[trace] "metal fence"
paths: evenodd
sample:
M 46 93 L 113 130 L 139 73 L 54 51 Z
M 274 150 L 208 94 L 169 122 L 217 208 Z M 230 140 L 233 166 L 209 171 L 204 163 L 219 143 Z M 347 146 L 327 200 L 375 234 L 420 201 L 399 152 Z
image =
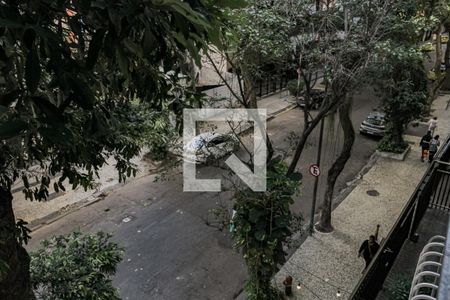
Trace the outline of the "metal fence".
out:
M 272 75 L 264 78 L 258 82 L 257 91 L 257 96 L 259 97 L 263 97 L 282 90 L 286 88 L 289 81 L 295 79 L 296 79 L 296 75 L 294 73 L 290 72 L 289 73 L 277 75 Z
M 450 173 L 450 135 L 446 140 L 443 146 L 436 155 L 436 159 L 433 161 L 401 213 L 385 240 L 383 240 L 379 250 L 357 285 L 349 299 L 358 300 L 368 300 L 375 299 L 379 291 L 406 239 L 412 237 L 428 207 L 436 208 L 448 211 L 450 210 L 449 205 L 448 193 L 444 193 L 450 189 L 449 175 Z

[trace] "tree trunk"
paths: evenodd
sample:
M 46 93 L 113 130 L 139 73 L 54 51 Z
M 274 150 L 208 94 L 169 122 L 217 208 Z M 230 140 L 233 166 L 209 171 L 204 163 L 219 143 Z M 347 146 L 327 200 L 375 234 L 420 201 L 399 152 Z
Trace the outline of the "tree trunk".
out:
M 436 35 L 436 41 L 435 62 L 434 66 L 435 78 L 436 78 L 432 86 L 432 90 L 430 100 L 430 104 L 433 102 L 441 85 L 442 85 L 444 79 L 441 73 L 440 68 L 442 61 L 442 51 L 441 38 L 441 34 L 443 27 L 441 23 L 435 33 Z
M 392 132 L 393 138 L 394 143 L 399 146 L 403 145 L 404 141 L 403 139 L 404 125 L 402 124 L 398 124 L 394 123 L 393 126 Z
M 333 229 L 331 222 L 332 202 L 334 189 L 337 179 L 343 170 L 347 162 L 351 155 L 352 146 L 353 146 L 355 138 L 355 133 L 350 116 L 352 100 L 351 97 L 347 97 L 342 105 L 339 109 L 339 118 L 344 134 L 344 142 L 342 150 L 340 154 L 328 172 L 327 180 L 327 184 L 319 225 L 315 228 L 322 232 L 331 232 Z
M 328 106 L 330 107 L 323 108 L 309 123 L 304 129 L 301 136 L 299 141 L 297 144 L 293 159 L 291 162 L 286 175 L 290 175 L 294 172 L 306 144 L 307 139 L 314 129 L 325 116 L 331 110 L 332 106 Z
M 247 78 L 245 79 L 244 80 L 245 89 L 246 93 L 246 97 L 248 106 L 248 108 L 257 108 L 257 98 L 254 81 L 248 78 Z
M 32 289 L 29 268 L 30 258 L 26 251 L 17 241 L 15 221 L 12 205 L 12 196 L 11 191 L 0 187 L 0 260 L 8 265 L 8 269 L 5 273 L 0 275 L 0 299 L 5 300 L 28 300 L 35 299 Z
M 446 44 L 446 49 L 444 57 L 444 62 L 446 67 L 445 76 L 442 86 L 442 89 L 446 90 L 450 90 L 450 46 L 450 39 Z M 445 26 L 447 32 L 448 26 L 448 25 Z

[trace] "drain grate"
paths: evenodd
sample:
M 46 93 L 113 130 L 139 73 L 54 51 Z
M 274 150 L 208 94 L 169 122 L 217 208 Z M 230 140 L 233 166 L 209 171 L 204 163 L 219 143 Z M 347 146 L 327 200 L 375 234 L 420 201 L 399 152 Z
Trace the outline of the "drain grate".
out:
M 375 197 L 380 195 L 378 191 L 376 190 L 369 190 L 366 192 L 369 196 L 373 196 Z

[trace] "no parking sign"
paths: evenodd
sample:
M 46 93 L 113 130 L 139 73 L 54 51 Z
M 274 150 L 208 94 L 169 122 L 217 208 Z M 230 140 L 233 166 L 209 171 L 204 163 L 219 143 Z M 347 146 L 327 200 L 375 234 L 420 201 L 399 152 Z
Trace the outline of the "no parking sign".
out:
M 314 164 L 312 164 L 309 168 L 309 172 L 312 176 L 317 177 L 320 175 L 320 169 L 318 165 Z

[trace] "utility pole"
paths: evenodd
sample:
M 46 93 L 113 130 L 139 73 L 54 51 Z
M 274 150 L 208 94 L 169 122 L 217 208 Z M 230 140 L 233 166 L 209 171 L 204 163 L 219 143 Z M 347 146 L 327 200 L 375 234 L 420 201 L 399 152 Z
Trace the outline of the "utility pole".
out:
M 315 177 L 313 192 L 313 197 L 312 201 L 311 214 L 310 219 L 309 234 L 312 235 L 314 231 L 314 219 L 316 203 L 318 186 L 319 180 L 320 175 Z M 322 118 L 320 127 L 319 138 L 318 153 L 317 151 L 316 165 L 320 168 L 323 139 L 324 126 L 325 118 Z

